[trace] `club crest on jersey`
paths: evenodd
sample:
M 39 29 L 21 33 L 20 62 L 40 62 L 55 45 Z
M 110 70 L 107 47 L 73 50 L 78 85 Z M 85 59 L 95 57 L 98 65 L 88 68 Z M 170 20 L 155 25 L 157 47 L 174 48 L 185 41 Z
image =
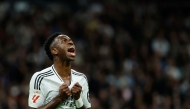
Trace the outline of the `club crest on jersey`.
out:
M 34 94 L 41 94 L 41 91 L 39 90 L 34 90 Z

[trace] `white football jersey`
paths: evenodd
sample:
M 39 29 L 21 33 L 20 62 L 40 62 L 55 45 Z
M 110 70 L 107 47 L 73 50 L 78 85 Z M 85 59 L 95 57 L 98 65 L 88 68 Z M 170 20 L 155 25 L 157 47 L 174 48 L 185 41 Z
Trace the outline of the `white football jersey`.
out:
M 64 82 L 58 74 L 55 69 L 53 65 L 52 66 L 45 69 L 41 71 L 35 73 L 32 77 L 30 81 L 28 104 L 30 107 L 37 108 L 48 103 L 49 102 L 55 97 L 57 96 L 59 92 L 59 88 Z M 86 76 L 82 73 L 80 73 L 72 69 L 71 70 L 71 83 L 69 87 L 70 90 L 77 81 L 82 87 L 81 95 L 80 95 L 83 101 L 83 103 L 86 108 L 90 108 L 91 106 L 90 100 L 89 97 L 89 93 L 88 82 Z M 76 109 L 76 107 L 74 99 L 71 95 L 68 99 L 60 103 L 58 107 L 55 109 Z

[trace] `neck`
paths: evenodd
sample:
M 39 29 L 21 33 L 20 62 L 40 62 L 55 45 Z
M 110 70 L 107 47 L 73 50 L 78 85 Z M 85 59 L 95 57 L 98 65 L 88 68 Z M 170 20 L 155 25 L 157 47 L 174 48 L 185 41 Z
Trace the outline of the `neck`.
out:
M 59 76 L 63 77 L 67 77 L 70 76 L 71 70 L 71 61 L 62 61 L 59 59 L 55 59 L 54 62 L 54 67 L 57 72 L 59 75 Z

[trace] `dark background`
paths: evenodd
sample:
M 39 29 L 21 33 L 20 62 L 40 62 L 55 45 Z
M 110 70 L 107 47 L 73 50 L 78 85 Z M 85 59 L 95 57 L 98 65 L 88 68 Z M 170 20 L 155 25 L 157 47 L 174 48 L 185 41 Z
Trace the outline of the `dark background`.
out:
M 77 55 L 76 59 L 73 63 L 72 68 L 85 74 L 88 79 L 90 90 L 90 96 L 92 105 L 92 109 L 190 109 L 190 89 L 189 85 L 190 71 L 190 1 L 172 1 L 168 0 L 164 1 L 156 0 L 152 1 L 116 0 L 76 0 L 56 1 L 28 0 L 22 1 L 8 0 L 0 1 L 0 92 L 0 109 L 28 109 L 28 86 L 32 74 L 36 72 L 52 65 L 52 63 L 47 57 L 43 49 L 43 44 L 48 36 L 55 32 L 61 32 L 72 38 L 77 48 Z

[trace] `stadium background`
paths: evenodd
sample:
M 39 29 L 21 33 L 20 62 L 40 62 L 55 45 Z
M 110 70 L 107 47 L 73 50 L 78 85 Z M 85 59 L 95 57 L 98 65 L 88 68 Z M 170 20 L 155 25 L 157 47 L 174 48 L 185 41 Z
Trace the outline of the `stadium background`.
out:
M 51 65 L 52 64 L 45 54 L 43 48 L 43 44 L 46 38 L 51 34 L 55 32 L 62 32 L 68 35 L 73 39 L 77 49 L 77 56 L 72 67 L 78 71 L 85 73 L 88 78 L 90 89 L 90 96 L 92 105 L 92 109 L 190 109 L 190 89 L 189 85 L 190 71 L 190 16 L 189 12 L 190 8 L 190 1 L 174 1 L 170 2 L 169 0 L 163 1 L 155 0 L 151 1 L 115 0 L 76 0 L 56 1 L 52 2 L 48 1 L 28 0 L 23 1 L 7 0 L 1 0 L 0 3 L 0 89 L 0 109 L 27 109 L 28 89 L 28 83 L 33 73 Z

